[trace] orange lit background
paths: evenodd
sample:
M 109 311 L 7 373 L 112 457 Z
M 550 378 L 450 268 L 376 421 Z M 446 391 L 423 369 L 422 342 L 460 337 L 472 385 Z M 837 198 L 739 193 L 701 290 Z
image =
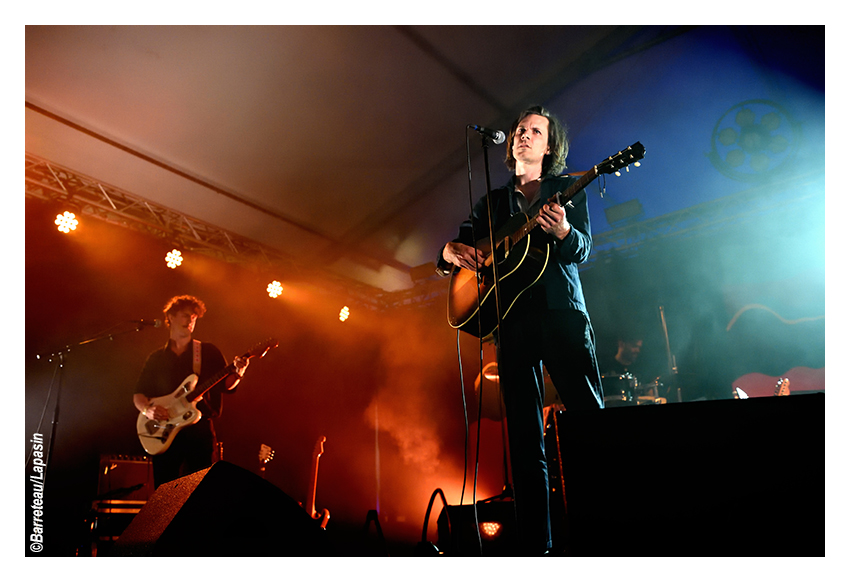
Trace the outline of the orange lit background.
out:
M 271 336 L 280 343 L 262 359 L 253 359 L 237 392 L 225 398 L 224 416 L 215 423 L 225 460 L 255 471 L 261 444 L 276 451 L 265 472 L 266 478 L 296 500 L 304 501 L 309 486 L 311 458 L 318 437 L 327 437 L 320 463 L 316 504 L 331 511 L 331 528 L 360 532 L 371 509 L 378 509 L 383 533 L 389 541 L 411 544 L 419 540 L 430 494 L 440 487 L 451 505 L 460 503 L 464 466 L 464 414 L 456 351 L 456 334 L 444 321 L 444 304 L 382 312 L 351 302 L 348 298 L 320 292 L 316 282 L 287 280 L 282 274 L 260 273 L 183 251 L 183 263 L 176 269 L 167 268 L 163 257 L 174 248 L 165 242 L 78 215 L 79 227 L 69 234 L 60 233 L 53 221 L 62 210 L 46 202 L 26 200 L 26 427 L 33 431 L 46 404 L 49 409 L 41 432 L 49 436 L 53 399 L 47 395 L 56 366 L 41 356 L 113 328 L 114 338 L 71 349 L 63 368 L 60 419 L 51 466 L 51 482 L 62 488 L 53 492 L 55 519 L 70 524 L 82 517 L 96 492 L 98 460 L 101 454 L 142 455 L 135 433 L 134 384 L 147 355 L 167 341 L 167 328 L 134 330 L 130 320 L 163 318 L 162 307 L 173 294 L 195 294 L 207 303 L 208 312 L 198 323 L 195 337 L 215 343 L 229 359 Z M 498 423 L 484 419 L 477 499 L 498 495 L 503 485 L 501 433 Z M 463 337 L 469 357 L 465 373 L 470 430 L 469 464 L 464 503 L 472 502 L 477 423 L 473 387 L 478 368 L 476 339 Z M 442 507 L 438 500 L 431 512 L 429 538 L 436 542 L 436 520 Z M 266 288 L 274 280 L 281 282 L 282 295 L 271 299 Z M 344 323 L 340 317 L 344 305 L 350 310 Z

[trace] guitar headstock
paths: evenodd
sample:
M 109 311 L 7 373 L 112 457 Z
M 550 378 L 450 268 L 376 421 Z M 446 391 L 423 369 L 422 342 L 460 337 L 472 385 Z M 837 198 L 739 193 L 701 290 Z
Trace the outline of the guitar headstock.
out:
M 775 387 L 774 396 L 785 396 L 790 395 L 790 380 L 787 378 L 779 378 Z
M 258 457 L 261 465 L 265 465 L 272 460 L 274 455 L 274 451 L 267 445 L 261 443 Z
M 609 174 L 613 173 L 619 176 L 620 174 L 619 170 L 626 167 L 627 171 L 630 164 L 636 167 L 640 166 L 639 160 L 643 159 L 646 151 L 644 146 L 639 142 L 636 143 L 608 158 L 596 166 L 598 174 Z
M 246 358 L 258 357 L 260 358 L 264 357 L 269 350 L 278 346 L 278 340 L 273 338 L 269 338 L 263 342 L 259 343 L 246 353 L 243 357 Z
M 323 446 L 326 441 L 326 437 L 321 435 L 317 441 L 314 449 L 313 456 L 317 458 L 322 455 L 324 451 Z

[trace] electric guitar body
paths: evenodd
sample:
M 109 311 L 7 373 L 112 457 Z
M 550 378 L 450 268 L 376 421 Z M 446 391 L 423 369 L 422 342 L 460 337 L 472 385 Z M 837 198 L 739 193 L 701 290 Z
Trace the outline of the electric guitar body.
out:
M 152 455 L 162 454 L 169 448 L 180 431 L 186 427 L 198 422 L 202 416 L 195 403 L 202 399 L 203 395 L 236 370 L 232 363 L 211 377 L 202 386 L 197 386 L 198 376 L 191 373 L 172 394 L 151 398 L 151 404 L 165 407 L 168 412 L 168 420 L 151 420 L 141 412 L 137 419 L 137 434 L 145 451 Z M 242 358 L 264 357 L 267 352 L 278 345 L 277 340 L 270 338 L 243 354 Z
M 137 421 L 137 433 L 146 452 L 152 455 L 164 453 L 171 445 L 181 429 L 199 422 L 202 416 L 195 403 L 187 398 L 193 391 L 198 381 L 198 375 L 192 374 L 186 378 L 172 394 L 150 399 L 152 404 L 164 407 L 168 410 L 169 419 L 165 421 L 158 421 L 149 419 L 143 414 L 139 414 Z

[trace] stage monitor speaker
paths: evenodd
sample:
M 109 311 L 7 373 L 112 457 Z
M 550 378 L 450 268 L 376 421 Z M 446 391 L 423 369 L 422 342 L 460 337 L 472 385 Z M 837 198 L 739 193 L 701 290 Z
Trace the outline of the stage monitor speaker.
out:
M 209 468 L 161 485 L 115 543 L 111 555 L 122 556 L 323 556 L 326 550 L 325 532 L 298 503 L 272 484 L 249 471 L 221 460 Z
M 576 556 L 823 556 L 825 551 L 825 394 L 811 394 L 733 400 L 709 401 L 615 408 L 584 413 L 562 413 L 558 422 L 566 496 L 566 553 Z

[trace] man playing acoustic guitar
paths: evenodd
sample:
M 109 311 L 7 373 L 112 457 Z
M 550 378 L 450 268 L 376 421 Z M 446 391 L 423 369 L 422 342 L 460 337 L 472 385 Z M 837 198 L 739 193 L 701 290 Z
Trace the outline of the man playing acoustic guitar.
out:
M 170 336 L 167 345 L 150 354 L 140 375 L 133 398 L 134 405 L 146 418 L 155 423 L 169 422 L 169 409 L 153 401 L 161 397 L 173 393 L 186 378 L 196 373 L 199 385 L 220 373 L 227 374 L 195 404 L 202 415 L 201 420 L 182 428 L 165 450 L 153 456 L 154 481 L 156 486 L 208 467 L 212 464 L 216 441 L 212 419 L 222 413 L 222 392 L 234 390 L 250 361 L 244 357 L 235 357 L 232 368 L 228 370 L 225 358 L 214 344 L 192 340 L 197 320 L 207 311 L 204 302 L 194 297 L 185 295 L 172 298 L 165 307 L 164 313 Z
M 507 185 L 491 192 L 494 229 L 498 232 L 512 217 L 525 212 L 535 229 L 531 230 L 531 246 L 544 251 L 527 254 L 542 257 L 540 271 L 528 281 L 528 288 L 515 297 L 502 296 L 500 302 L 503 314 L 502 326 L 493 333 L 498 341 L 500 383 L 506 407 L 513 489 L 519 528 L 520 554 L 541 555 L 551 548 L 548 474 L 544 442 L 544 364 L 567 410 L 599 409 L 604 407 L 593 332 L 586 307 L 577 265 L 589 257 L 592 243 L 586 193 L 582 188 L 565 207 L 549 200 L 575 182 L 577 178 L 557 175 L 564 169 L 568 148 L 566 132 L 555 116 L 539 105 L 523 111 L 513 124 L 507 142 L 506 166 L 515 174 Z M 475 206 L 469 219 L 461 224 L 458 237 L 444 246 L 438 260 L 438 271 L 447 276 L 456 267 L 490 273 L 488 212 L 486 195 Z M 485 251 L 476 241 L 487 240 Z

